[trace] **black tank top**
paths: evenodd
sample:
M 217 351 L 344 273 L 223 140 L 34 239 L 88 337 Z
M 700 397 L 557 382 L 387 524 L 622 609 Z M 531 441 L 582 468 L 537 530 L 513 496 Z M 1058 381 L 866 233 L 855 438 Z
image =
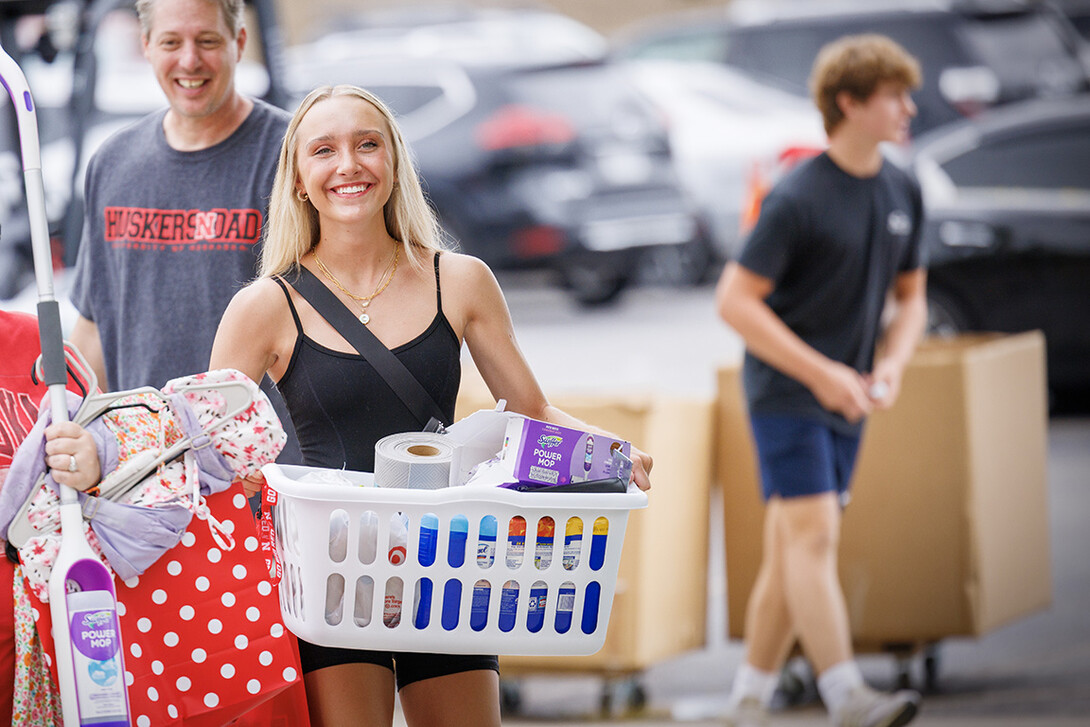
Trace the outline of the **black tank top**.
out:
M 369 362 L 358 354 L 330 350 L 306 336 L 285 283 L 274 277 L 287 297 L 298 335 L 287 369 L 277 385 L 288 407 L 306 465 L 369 472 L 374 470 L 374 446 L 379 439 L 394 433 L 420 430 L 419 422 Z M 412 340 L 391 350 L 396 357 L 420 382 L 439 406 L 449 422 L 453 419 L 460 378 L 460 343 L 442 308 L 439 274 L 439 252 L 434 259 L 437 294 L 437 312 L 428 328 Z

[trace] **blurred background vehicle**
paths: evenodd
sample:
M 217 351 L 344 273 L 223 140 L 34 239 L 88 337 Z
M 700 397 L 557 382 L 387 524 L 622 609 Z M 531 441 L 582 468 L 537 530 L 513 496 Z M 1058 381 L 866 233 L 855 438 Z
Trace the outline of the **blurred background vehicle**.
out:
M 1086 334 L 1090 311 L 1090 162 L 1090 96 L 1033 101 L 998 109 L 971 121 L 945 127 L 918 139 L 909 161 L 923 188 L 927 215 L 922 237 L 930 258 L 928 291 L 931 331 L 942 334 L 970 331 L 1015 332 L 1040 328 L 1046 336 L 1049 386 L 1055 410 L 1082 409 L 1090 403 L 1090 335 Z
M 659 106 L 667 121 L 674 160 L 682 186 L 707 221 L 718 259 L 728 259 L 737 253 L 747 189 L 757 178 L 767 176 L 766 164 L 787 149 L 822 149 L 827 141 L 820 115 L 810 101 L 758 82 L 731 67 L 711 63 L 648 59 L 618 61 L 628 70 L 633 82 Z
M 1063 13 L 1083 38 L 1090 40 L 1090 0 L 1046 0 L 1053 3 L 1058 10 Z
M 642 266 L 673 267 L 672 282 L 702 280 L 712 260 L 704 223 L 681 190 L 673 167 L 669 138 L 660 113 L 630 82 L 623 69 L 607 60 L 604 38 L 571 18 L 540 10 L 485 8 L 444 7 L 370 12 L 334 19 L 329 26 L 339 29 L 288 50 L 289 86 L 298 96 L 323 83 L 352 83 L 373 90 L 393 108 L 414 151 L 426 191 L 444 227 L 465 252 L 480 257 L 496 269 L 547 269 L 556 272 L 578 301 L 589 304 L 610 301 L 640 274 Z
M 724 9 L 677 16 L 677 21 L 659 20 L 648 27 L 631 29 L 617 42 L 616 54 L 630 58 L 662 58 L 716 62 L 740 69 L 760 81 L 803 97 L 807 95 L 807 78 L 818 49 L 841 35 L 874 32 L 890 36 L 922 61 L 924 84 L 913 96 L 920 111 L 910 127 L 914 135 L 993 106 L 1029 98 L 1083 92 L 1090 84 L 1090 59 L 1085 44 L 1068 19 L 1051 4 L 1029 0 L 905 0 L 886 4 L 867 1 L 793 2 L 734 0 Z
M 166 105 L 165 98 L 143 53 L 133 0 L 0 0 L 0 41 L 24 71 L 35 97 L 42 150 L 43 179 L 56 268 L 73 265 L 82 226 L 82 190 L 87 159 L 111 133 L 143 115 Z M 5 93 L 0 99 L 0 300 L 9 300 L 33 281 L 29 229 L 15 116 Z M 242 92 L 283 106 L 280 63 L 271 59 L 279 45 L 274 0 L 248 0 L 248 51 L 237 70 L 237 83 Z

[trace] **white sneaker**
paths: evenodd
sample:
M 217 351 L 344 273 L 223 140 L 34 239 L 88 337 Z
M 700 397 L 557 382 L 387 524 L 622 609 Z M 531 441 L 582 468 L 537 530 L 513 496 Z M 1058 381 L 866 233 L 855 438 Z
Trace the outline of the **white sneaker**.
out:
M 832 723 L 838 727 L 900 727 L 911 722 L 917 713 L 920 696 L 916 691 L 904 690 L 889 694 L 879 692 L 865 685 L 853 690 L 844 704 L 832 717 Z
M 726 720 L 725 727 L 768 727 L 770 723 L 769 710 L 755 697 L 744 697 L 728 714 Z

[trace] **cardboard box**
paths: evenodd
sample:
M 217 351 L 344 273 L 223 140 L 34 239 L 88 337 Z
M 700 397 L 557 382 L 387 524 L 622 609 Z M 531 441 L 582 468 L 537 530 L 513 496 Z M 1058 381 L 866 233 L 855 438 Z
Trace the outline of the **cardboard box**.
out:
M 501 671 L 505 674 L 551 672 L 629 673 L 640 671 L 662 660 L 705 645 L 706 637 L 708 530 L 707 518 L 713 458 L 714 401 L 707 399 L 615 395 L 550 397 L 553 404 L 586 422 L 616 434 L 652 455 L 654 462 L 649 507 L 630 514 L 618 576 L 618 581 L 604 647 L 595 655 L 575 657 L 501 656 Z M 472 383 L 459 396 L 457 417 L 495 405 L 482 386 Z
M 856 648 L 933 642 L 951 636 L 978 636 L 1050 605 L 1051 597 L 1047 483 L 1047 416 L 1044 339 L 1038 331 L 1014 335 L 985 334 L 924 341 L 907 369 L 900 398 L 892 409 L 874 414 L 866 427 L 853 487 L 853 498 L 844 515 L 840 553 L 840 571 Z M 763 512 L 741 385 L 739 364 L 719 371 L 717 478 L 724 494 L 729 636 L 742 637 L 745 607 L 759 565 Z

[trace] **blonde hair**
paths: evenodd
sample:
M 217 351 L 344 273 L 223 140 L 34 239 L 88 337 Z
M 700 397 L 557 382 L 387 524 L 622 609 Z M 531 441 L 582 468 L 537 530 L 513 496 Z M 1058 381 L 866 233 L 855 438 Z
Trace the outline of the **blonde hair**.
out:
M 298 128 L 305 115 L 317 104 L 330 98 L 343 96 L 359 98 L 375 107 L 385 119 L 390 131 L 395 183 L 383 210 L 387 232 L 402 245 L 405 256 L 415 267 L 422 268 L 435 252 L 445 249 L 435 213 L 426 200 L 411 154 L 391 111 L 381 99 L 364 89 L 349 85 L 316 87 L 303 99 L 290 121 L 282 144 L 271 196 L 263 243 L 260 277 L 269 277 L 285 273 L 299 266 L 301 259 L 318 244 L 320 227 L 317 211 L 310 202 L 299 198 L 296 193 Z
M 827 44 L 819 52 L 810 75 L 809 84 L 812 97 L 823 118 L 825 130 L 829 133 L 844 120 L 844 115 L 837 102 L 837 97 L 843 90 L 859 101 L 864 101 L 870 97 L 881 83 L 889 81 L 900 83 L 910 90 L 921 86 L 921 73 L 918 61 L 901 46 L 890 38 L 877 34 L 862 34 L 843 37 Z

